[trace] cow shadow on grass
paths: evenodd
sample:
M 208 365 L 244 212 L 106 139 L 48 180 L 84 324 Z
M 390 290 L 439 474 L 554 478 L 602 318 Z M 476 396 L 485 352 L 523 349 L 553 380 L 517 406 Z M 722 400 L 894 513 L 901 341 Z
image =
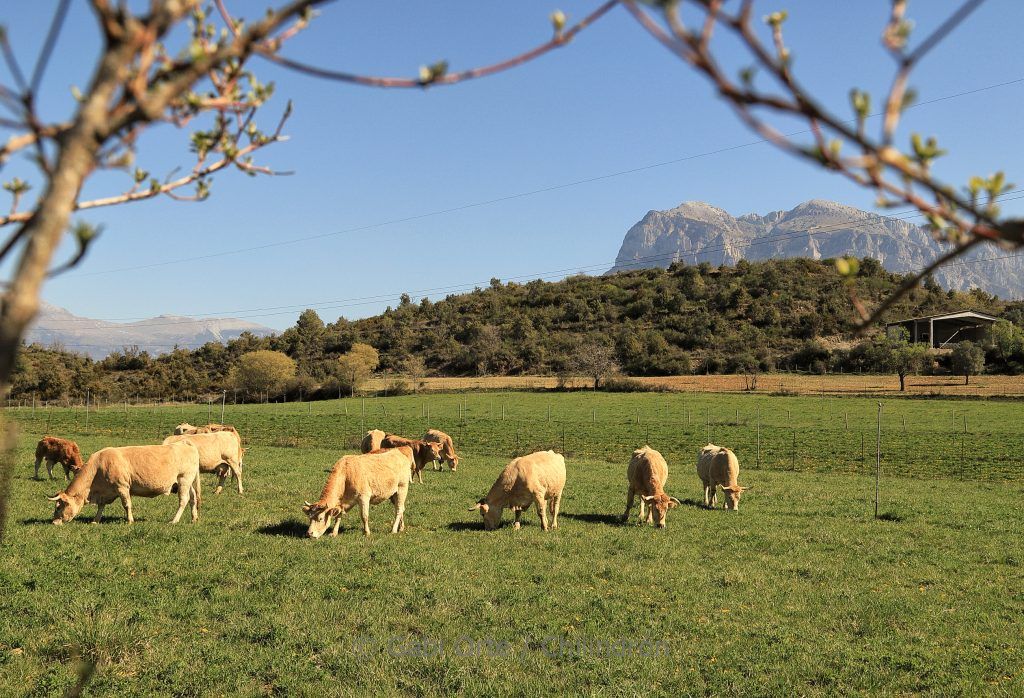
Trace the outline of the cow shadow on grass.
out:
M 451 522 L 446 525 L 447 530 L 456 531 L 484 530 L 484 525 L 482 520 L 476 521 L 457 521 Z
M 559 516 L 562 518 L 589 523 L 608 525 L 621 525 L 621 515 L 600 513 L 578 513 L 560 512 Z
M 278 522 L 280 523 L 266 525 L 257 529 L 257 533 L 270 536 L 278 536 L 298 538 L 305 538 L 308 527 L 308 523 L 303 523 L 294 519 Z
M 24 525 L 30 525 L 43 524 L 52 525 L 52 517 L 33 517 L 20 519 L 18 522 Z M 103 526 L 121 524 L 127 525 L 127 519 L 123 516 L 104 516 L 102 520 L 97 524 Z M 65 522 L 62 526 L 85 525 L 94 525 L 93 516 L 82 517 L 80 516 L 69 522 Z M 146 517 L 136 516 L 134 520 L 135 523 L 147 523 Z

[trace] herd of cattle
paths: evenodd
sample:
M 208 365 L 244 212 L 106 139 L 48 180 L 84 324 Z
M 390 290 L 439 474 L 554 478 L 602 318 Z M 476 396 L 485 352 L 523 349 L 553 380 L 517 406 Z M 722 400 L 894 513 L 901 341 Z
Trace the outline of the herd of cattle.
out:
M 53 480 L 53 465 L 60 463 L 71 483 L 49 500 L 57 504 L 51 523 L 58 525 L 75 519 L 87 502 L 98 505 L 94 522 L 100 522 L 104 507 L 118 498 L 123 503 L 129 524 L 133 522 L 131 496 L 151 497 L 177 493 L 179 506 L 171 521 L 176 524 L 189 506 L 193 523 L 198 520 L 201 501 L 200 473 L 214 473 L 219 477 L 215 493 L 220 494 L 229 475 L 236 480 L 238 493 L 242 495 L 242 439 L 235 427 L 213 423 L 200 427 L 181 423 L 161 445 L 110 447 L 97 451 L 85 463 L 75 442 L 46 435 L 36 448 L 35 479 L 44 460 L 49 477 Z M 423 482 L 422 473 L 428 464 L 440 470 L 446 462 L 454 473 L 460 461 L 450 436 L 432 428 L 419 439 L 409 439 L 376 430 L 368 431 L 361 443 L 361 454 L 342 456 L 333 466 L 317 502 L 305 502 L 302 511 L 309 517 L 308 537 L 319 538 L 330 528 L 332 537 L 338 533 L 342 514 L 359 504 L 363 533 L 369 536 L 369 507 L 390 499 L 396 510 L 391 532 L 403 531 L 405 503 L 412 479 Z M 522 512 L 535 505 L 544 531 L 557 528 L 560 504 L 566 481 L 565 458 L 550 449 L 515 458 L 505 466 L 488 493 L 469 510 L 480 512 L 486 531 L 499 528 L 505 508 L 512 510 L 515 529 L 519 529 Z M 622 522 L 626 521 L 638 496 L 640 521 L 665 528 L 667 511 L 681 503 L 663 490 L 669 473 L 666 461 L 658 451 L 646 446 L 634 451 L 627 467 L 627 500 Z M 715 508 L 719 486 L 724 493 L 723 507 L 736 510 L 745 487 L 738 485 L 739 462 L 730 449 L 709 444 L 699 451 L 696 470 L 704 489 L 704 506 Z

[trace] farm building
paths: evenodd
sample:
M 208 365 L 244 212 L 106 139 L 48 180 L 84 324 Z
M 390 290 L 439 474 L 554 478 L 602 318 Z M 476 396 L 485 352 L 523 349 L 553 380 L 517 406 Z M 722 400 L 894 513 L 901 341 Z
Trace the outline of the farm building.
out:
M 990 315 L 972 311 L 962 311 L 950 313 L 901 320 L 886 324 L 886 335 L 891 335 L 899 328 L 905 329 L 911 343 L 927 343 L 931 348 L 940 349 L 958 342 L 968 340 L 977 342 L 982 339 L 987 328 L 999 318 Z

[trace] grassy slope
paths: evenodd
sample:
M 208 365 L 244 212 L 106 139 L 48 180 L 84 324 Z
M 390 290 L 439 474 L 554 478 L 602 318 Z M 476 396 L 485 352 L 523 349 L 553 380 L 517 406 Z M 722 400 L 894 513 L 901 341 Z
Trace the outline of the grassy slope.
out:
M 523 530 L 484 533 L 466 507 L 484 493 L 507 458 L 488 440 L 507 424 L 471 419 L 461 471 L 427 474 L 427 484 L 411 489 L 407 533 L 389 536 L 390 504 L 373 508 L 371 540 L 358 535 L 358 515 L 350 514 L 340 538 L 306 541 L 299 505 L 317 494 L 337 449 L 253 447 L 246 457 L 247 495 L 210 495 L 199 526 L 165 524 L 174 508 L 171 498 L 136 501 L 138 524 L 128 528 L 118 504 L 109 508 L 115 517 L 100 527 L 78 522 L 60 529 L 47 524 L 53 485 L 31 481 L 31 437 L 21 445 L 10 532 L 0 555 L 0 694 L 53 695 L 71 682 L 76 648 L 103 661 L 92 687 L 99 694 L 251 695 L 552 693 L 632 695 L 652 687 L 663 694 L 914 692 L 1019 694 L 1024 688 L 1019 627 L 1024 614 L 1021 488 L 1017 481 L 994 484 L 887 477 L 883 482 L 883 509 L 899 520 L 871 520 L 872 482 L 862 474 L 815 474 L 746 469 L 742 480 L 755 486 L 737 515 L 695 507 L 699 487 L 689 458 L 670 459 L 669 491 L 687 502 L 670 514 L 668 531 L 612 523 L 623 507 L 626 450 L 607 442 L 608 458 L 571 458 L 560 529 L 544 535 L 532 511 Z M 680 404 L 651 405 L 667 396 L 471 396 L 470 408 L 482 414 L 491 400 L 540 430 L 549 400 L 556 418 L 584 420 L 594 405 L 610 414 L 631 408 L 679 421 Z M 315 415 L 298 428 L 299 406 L 249 408 L 232 420 L 303 439 L 315 426 L 324 442 L 347 439 L 340 405 L 316 405 L 324 424 Z M 553 656 L 551 638 L 588 641 L 663 637 L 667 656 L 641 657 Z M 764 411 L 777 416 L 789 409 L 811 430 L 822 405 L 815 398 L 760 400 Z M 908 402 L 886 407 L 906 410 L 924 434 L 941 429 L 946 403 Z M 139 432 L 177 422 L 179 411 L 135 416 Z M 985 403 L 960 404 L 981 422 L 1015 406 Z M 465 639 L 510 643 L 487 656 L 473 656 Z M 422 407 L 412 398 L 385 403 L 411 421 Z M 85 452 L 124 440 L 93 434 L 79 439 Z M 835 400 L 858 418 L 868 417 L 871 401 Z M 458 403 L 454 396 L 433 402 L 438 415 Z M 427 641 L 419 657 L 410 642 Z

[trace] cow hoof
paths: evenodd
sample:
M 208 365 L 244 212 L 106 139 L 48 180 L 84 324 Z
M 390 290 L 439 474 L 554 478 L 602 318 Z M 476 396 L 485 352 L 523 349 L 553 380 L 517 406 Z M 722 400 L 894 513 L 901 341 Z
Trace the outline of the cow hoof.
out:
M 514 522 L 513 524 L 513 528 L 514 530 L 518 530 L 522 527 L 521 526 L 520 522 Z

